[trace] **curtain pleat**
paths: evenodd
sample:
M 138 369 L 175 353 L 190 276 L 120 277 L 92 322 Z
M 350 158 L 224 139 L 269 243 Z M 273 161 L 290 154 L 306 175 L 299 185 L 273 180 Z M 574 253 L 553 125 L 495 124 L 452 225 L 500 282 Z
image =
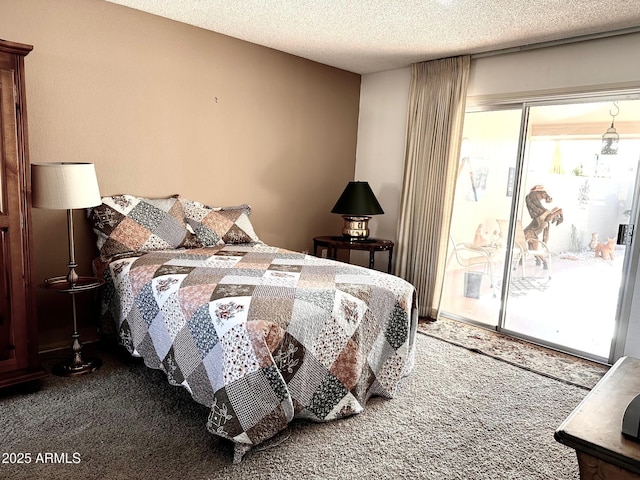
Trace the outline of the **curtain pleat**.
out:
M 419 315 L 436 318 L 439 308 L 445 267 L 448 238 L 458 164 L 469 72 L 470 56 L 463 56 L 413 64 L 409 98 L 403 186 L 398 227 L 398 240 L 395 273 L 415 286 L 418 295 Z

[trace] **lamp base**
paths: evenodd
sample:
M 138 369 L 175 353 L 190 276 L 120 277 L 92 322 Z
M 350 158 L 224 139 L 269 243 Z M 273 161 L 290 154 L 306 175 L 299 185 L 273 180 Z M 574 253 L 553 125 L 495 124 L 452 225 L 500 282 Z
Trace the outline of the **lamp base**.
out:
M 52 369 L 52 373 L 58 376 L 71 377 L 93 372 L 99 368 L 102 364 L 102 360 L 95 358 L 84 358 L 79 363 L 74 360 L 66 364 L 58 364 Z
M 99 368 L 102 364 L 102 360 L 95 358 L 82 358 L 82 346 L 79 340 L 79 334 L 76 330 L 72 335 L 73 341 L 72 345 L 73 357 L 70 362 L 56 365 L 52 370 L 53 374 L 66 377 L 75 376 L 93 372 Z
M 344 223 L 342 231 L 343 236 L 353 239 L 366 239 L 369 235 L 368 221 L 370 220 L 371 216 L 355 216 L 343 215 Z

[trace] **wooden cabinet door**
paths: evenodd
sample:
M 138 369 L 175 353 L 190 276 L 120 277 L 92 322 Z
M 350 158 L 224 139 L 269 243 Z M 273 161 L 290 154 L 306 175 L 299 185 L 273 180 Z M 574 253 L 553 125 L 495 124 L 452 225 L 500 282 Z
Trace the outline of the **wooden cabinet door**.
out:
M 25 279 L 22 237 L 22 199 L 20 172 L 20 161 L 18 149 L 18 130 L 16 122 L 16 88 L 13 70 L 0 69 L 0 373 L 28 367 L 26 292 L 24 287 L 29 282 Z
M 32 46 L 0 39 L 0 393 L 6 387 L 28 383 L 34 386 L 38 380 L 48 375 L 39 363 L 34 283 L 32 276 L 32 259 L 30 185 L 24 66 L 24 57 L 32 50 Z

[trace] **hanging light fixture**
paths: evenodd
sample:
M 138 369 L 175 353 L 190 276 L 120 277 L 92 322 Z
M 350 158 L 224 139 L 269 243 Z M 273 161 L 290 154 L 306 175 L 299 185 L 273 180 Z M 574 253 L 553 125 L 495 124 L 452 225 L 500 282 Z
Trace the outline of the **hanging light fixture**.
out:
M 616 155 L 618 152 L 618 148 L 619 136 L 614 126 L 614 121 L 619 112 L 619 108 L 616 101 L 612 103 L 616 109 L 616 113 L 614 115 L 610 110 L 609 112 L 612 117 L 611 125 L 603 135 L 602 138 L 602 142 L 601 155 Z

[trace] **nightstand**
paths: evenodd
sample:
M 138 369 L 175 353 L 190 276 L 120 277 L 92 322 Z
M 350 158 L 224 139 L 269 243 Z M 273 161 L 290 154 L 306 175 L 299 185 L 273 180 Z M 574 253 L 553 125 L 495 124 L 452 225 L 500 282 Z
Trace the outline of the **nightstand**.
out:
M 375 258 L 375 252 L 385 251 L 389 254 L 387 273 L 391 274 L 392 260 L 394 242 L 383 239 L 374 239 L 368 238 L 364 240 L 351 240 L 345 237 L 327 236 L 319 236 L 313 238 L 314 247 L 313 254 L 318 257 L 318 251 L 327 250 L 327 258 L 337 259 L 337 252 L 339 249 L 352 250 L 360 250 L 369 251 L 369 268 L 374 270 Z
M 576 450 L 581 479 L 598 479 L 621 480 L 640 479 L 640 443 L 627 438 L 621 433 L 624 414 L 629 403 L 640 391 L 640 359 L 625 357 L 618 360 L 555 432 L 555 440 Z

